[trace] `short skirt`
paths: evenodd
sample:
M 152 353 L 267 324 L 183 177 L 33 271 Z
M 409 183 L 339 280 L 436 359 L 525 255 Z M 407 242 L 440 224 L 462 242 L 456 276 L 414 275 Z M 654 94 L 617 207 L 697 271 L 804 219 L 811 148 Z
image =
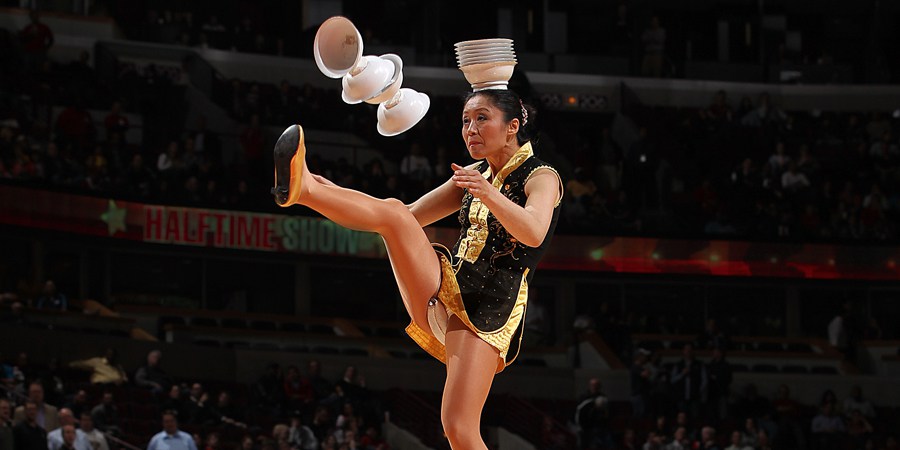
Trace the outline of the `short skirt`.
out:
M 524 319 L 527 306 L 528 288 L 525 274 L 521 281 L 515 303 L 507 320 L 503 326 L 494 331 L 482 331 L 473 325 L 463 303 L 456 277 L 456 271 L 451 263 L 449 250 L 441 244 L 433 244 L 440 262 L 441 272 L 441 283 L 438 291 L 429 303 L 429 322 L 433 331 L 432 333 L 422 329 L 412 320 L 406 328 L 407 334 L 424 350 L 437 359 L 446 364 L 447 360 L 444 342 L 444 335 L 450 316 L 454 315 L 477 336 L 499 351 L 498 366 L 496 372 L 498 373 L 514 362 L 519 353 L 523 332 Z

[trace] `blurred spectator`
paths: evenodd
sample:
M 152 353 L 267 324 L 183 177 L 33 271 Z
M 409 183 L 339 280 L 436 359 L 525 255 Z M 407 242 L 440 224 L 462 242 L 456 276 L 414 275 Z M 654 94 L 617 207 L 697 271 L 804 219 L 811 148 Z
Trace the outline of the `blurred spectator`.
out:
M 423 153 L 421 145 L 417 142 L 412 142 L 409 147 L 409 153 L 402 158 L 399 169 L 400 173 L 412 181 L 420 183 L 431 180 L 432 174 L 432 166 L 427 157 Z
M 695 359 L 693 345 L 689 343 L 684 345 L 682 352 L 683 358 L 673 366 L 670 379 L 679 411 L 687 412 L 692 418 L 699 417 L 702 399 L 706 397 L 708 385 L 708 376 L 707 371 L 703 363 Z
M 288 366 L 284 382 L 284 393 L 287 403 L 288 410 L 302 410 L 307 412 L 311 412 L 314 399 L 314 394 L 309 380 L 301 375 L 299 369 L 295 366 Z
M 73 448 L 75 450 L 92 450 L 92 447 L 85 433 L 79 429 L 74 429 L 76 423 L 76 419 L 73 415 L 72 411 L 66 408 L 59 409 L 59 421 L 61 426 L 51 431 L 47 434 L 48 450 L 59 450 L 65 447 Z M 75 434 L 73 442 L 67 442 L 64 436 L 66 427 L 72 427 Z M 63 444 L 69 444 L 66 446 Z
M 613 445 L 612 435 L 609 425 L 610 414 L 608 397 L 603 393 L 601 381 L 597 378 L 590 378 L 588 385 L 588 391 L 581 396 L 575 410 L 575 423 L 579 430 L 581 448 L 593 449 L 608 448 Z
M 241 131 L 240 141 L 246 166 L 247 172 L 255 174 L 260 172 L 263 161 L 263 154 L 264 140 L 262 130 L 260 124 L 260 118 L 258 114 L 254 114 L 250 116 L 250 123 Z
M 93 420 L 89 412 L 85 412 L 80 415 L 79 427 L 90 444 L 90 448 L 93 450 L 110 450 L 107 440 L 105 435 L 94 427 Z
M 2 323 L 4 327 L 13 328 L 27 326 L 28 321 L 25 315 L 23 302 L 19 301 L 13 301 L 8 312 L 4 311 L 0 314 L 0 323 Z M 15 387 L 14 384 L 20 384 L 24 381 L 20 379 L 17 383 L 13 383 L 13 377 L 5 378 L 10 383 L 9 387 Z M 10 366 L 10 371 L 9 375 L 12 375 L 13 366 Z
M 312 421 L 308 427 L 312 430 L 318 441 L 323 442 L 328 434 L 331 427 L 331 423 L 329 409 L 324 406 L 317 406 Z
M 112 348 L 107 348 L 103 357 L 96 357 L 83 360 L 74 361 L 69 364 L 72 368 L 91 371 L 90 380 L 92 384 L 106 384 L 121 385 L 128 381 L 128 377 L 124 369 L 118 361 L 118 355 L 116 350 Z
M 716 349 L 727 350 L 730 345 L 728 337 L 722 329 L 718 325 L 716 319 L 711 318 L 706 320 L 706 325 L 703 332 L 697 337 L 697 348 L 704 349 Z
M 709 426 L 704 426 L 701 430 L 700 438 L 694 447 L 694 449 L 703 450 L 721 450 L 717 442 L 716 431 L 713 427 Z
M 41 428 L 46 431 L 55 429 L 59 427 L 58 411 L 56 407 L 48 404 L 44 403 L 44 388 L 41 382 L 37 381 L 32 381 L 28 387 L 28 400 L 33 403 L 36 409 L 34 412 L 35 416 L 33 419 L 27 417 L 28 411 L 25 410 L 27 405 L 17 407 L 15 411 L 14 422 L 19 424 L 27 420 L 30 422 L 32 420 Z M 46 432 L 43 437 L 46 438 Z
M 179 417 L 187 421 L 188 416 L 185 398 L 182 398 L 182 390 L 180 385 L 176 384 L 172 384 L 169 389 L 166 397 L 161 404 L 161 409 L 164 411 L 170 411 L 174 413 Z
M 38 422 L 39 412 L 41 408 L 37 402 L 30 399 L 16 410 L 17 424 L 13 429 L 13 439 L 16 450 L 48 450 L 47 433 L 44 428 Z M 20 409 L 22 410 L 21 419 L 18 418 Z
M 755 419 L 751 417 L 745 418 L 743 429 L 741 433 L 741 443 L 745 446 L 753 448 L 757 447 L 758 443 L 759 432 L 760 430 Z
M 665 446 L 665 450 L 689 450 L 692 446 L 686 428 L 682 426 L 678 426 L 673 433 L 672 441 Z
M 874 419 L 876 415 L 875 409 L 872 403 L 868 399 L 863 397 L 862 390 L 860 386 L 857 385 L 852 387 L 850 396 L 844 399 L 842 406 L 842 412 L 845 417 L 850 417 L 854 411 L 859 411 L 864 416 L 869 419 Z
M 356 407 L 368 400 L 369 392 L 366 386 L 364 376 L 359 372 L 355 366 L 350 365 L 345 368 L 342 378 L 335 384 Z
M 663 76 L 664 56 L 665 52 L 666 32 L 665 28 L 661 27 L 658 15 L 650 18 L 649 27 L 643 31 L 641 38 L 643 45 L 644 52 L 641 73 L 644 76 L 659 77 Z
M 757 388 L 754 384 L 747 384 L 742 393 L 734 404 L 733 416 L 738 417 L 759 419 L 765 417 L 770 416 L 772 412 L 772 406 L 769 400 L 765 397 L 759 394 Z
M 137 369 L 134 378 L 136 386 L 149 389 L 155 394 L 159 394 L 168 390 L 172 380 L 161 366 L 161 362 L 162 354 L 160 350 L 152 350 L 147 355 L 146 360 L 146 364 Z
M 857 409 L 852 411 L 848 418 L 846 427 L 848 435 L 854 448 L 864 448 L 865 442 L 873 433 L 874 429 L 868 419 L 864 416 L 860 410 Z
M 848 342 L 847 331 L 844 319 L 844 313 L 842 309 L 835 315 L 829 323 L 827 329 L 828 338 L 831 345 L 845 355 L 848 350 Z
M 187 423 L 197 425 L 206 424 L 213 419 L 211 413 L 210 406 L 208 405 L 209 397 L 202 384 L 194 382 L 191 386 L 189 396 L 185 405 L 187 417 L 186 418 Z
M 658 435 L 655 431 L 649 431 L 646 440 L 641 450 L 663 450 L 663 441 L 662 437 Z
M 26 66 L 30 72 L 36 72 L 38 67 L 42 65 L 47 58 L 47 53 L 54 43 L 54 35 L 51 29 L 40 20 L 40 13 L 36 10 L 30 10 L 29 15 L 30 23 L 20 31 L 20 37 L 26 60 Z
M 549 340 L 551 336 L 549 329 L 551 322 L 547 317 L 547 311 L 543 303 L 538 296 L 538 289 L 532 289 L 527 293 L 529 295 L 523 333 L 523 340 L 525 344 L 534 347 L 548 345 L 552 344 Z
M 632 364 L 630 368 L 630 378 L 632 413 L 635 417 L 641 418 L 646 416 L 646 406 L 650 389 L 650 384 L 651 370 L 646 367 L 649 352 L 643 349 L 639 349 L 636 353 Z
M 781 176 L 781 186 L 786 192 L 793 193 L 809 187 L 811 183 L 804 173 L 798 172 L 795 162 L 789 162 L 787 169 Z
M 311 429 L 302 423 L 302 414 L 298 411 L 291 415 L 290 427 L 288 431 L 288 441 L 291 445 L 292 448 L 303 450 L 315 450 L 319 447 L 317 438 Z
M 601 140 L 599 144 L 599 179 L 601 180 L 599 188 L 605 193 L 609 193 L 618 190 L 621 186 L 622 154 L 621 148 L 612 138 L 609 127 L 603 127 L 601 135 Z
M 201 26 L 202 33 L 207 36 L 209 47 L 217 49 L 224 49 L 229 48 L 230 44 L 227 39 L 226 30 L 225 26 L 219 22 L 218 16 L 212 13 L 208 18 Z
M 84 106 L 84 101 L 79 98 L 69 106 L 62 110 L 57 118 L 56 125 L 56 129 L 59 134 L 59 141 L 73 144 L 78 152 L 83 152 L 93 142 L 95 131 L 92 117 Z
M 129 119 L 123 114 L 121 102 L 115 100 L 111 105 L 110 110 L 104 120 L 104 125 L 107 133 L 107 137 L 115 133 L 124 137 L 129 128 Z
M 733 378 L 731 365 L 725 358 L 725 354 L 722 347 L 714 347 L 711 360 L 707 363 L 706 367 L 709 383 L 707 404 L 708 402 L 710 412 L 709 417 L 716 419 L 725 419 L 728 415 L 728 411 L 727 406 L 730 394 L 730 387 Z
M 819 413 L 813 418 L 811 423 L 812 441 L 813 448 L 820 449 L 837 449 L 842 447 L 842 438 L 846 432 L 846 427 L 841 417 L 834 413 L 834 405 L 830 403 L 826 403 L 822 405 Z
M 564 209 L 568 220 L 577 226 L 587 226 L 584 222 L 588 220 L 588 211 L 598 190 L 596 186 L 582 166 L 575 169 L 574 177 L 566 185 L 566 195 L 564 198 L 566 205 Z
M 801 405 L 790 397 L 790 389 L 783 384 L 778 387 L 776 398 L 773 402 L 775 417 L 778 428 L 778 432 L 775 436 L 773 444 L 780 448 L 806 448 L 806 441 L 801 422 Z
M 61 450 L 81 450 L 85 447 L 82 445 L 78 445 L 79 440 L 77 430 L 73 424 L 63 425 L 61 429 L 61 435 L 62 437 L 60 446 L 58 448 Z M 49 447 L 54 450 L 53 446 Z M 83 445 L 89 445 L 88 443 Z
M 276 363 L 269 363 L 266 367 L 265 371 L 259 378 L 254 385 L 254 394 L 261 407 L 265 410 L 275 412 L 279 410 L 284 397 L 284 386 L 280 366 Z
M 769 433 L 764 429 L 760 429 L 758 433 L 756 450 L 773 450 L 773 447 L 769 439 Z
M 64 311 L 68 311 L 68 300 L 65 294 L 58 291 L 54 281 L 52 280 L 47 280 L 44 285 L 42 295 L 37 299 L 36 306 L 39 309 L 46 309 Z
M 118 408 L 115 403 L 113 392 L 108 390 L 103 393 L 101 403 L 94 407 L 91 414 L 95 426 L 102 431 L 109 433 L 116 433 L 120 432 L 119 423 L 119 413 Z
M 743 444 L 743 436 L 740 430 L 736 430 L 731 433 L 730 444 L 732 444 L 724 449 L 727 450 L 754 450 L 754 448 L 750 446 Z
M 162 414 L 162 422 L 163 430 L 152 437 L 147 447 L 147 450 L 198 450 L 194 440 L 190 435 L 178 429 L 178 419 L 174 413 L 167 411 Z
M 14 450 L 15 448 L 14 443 L 11 404 L 9 400 L 4 397 L 0 397 L 0 449 L 5 450 Z
M 667 442 L 673 433 L 668 423 L 666 416 L 661 415 L 656 418 L 655 425 L 653 429 L 656 433 L 664 441 L 662 442 Z
M 197 121 L 197 129 L 192 135 L 195 152 L 206 160 L 218 163 L 221 162 L 221 142 L 217 134 L 207 129 L 207 120 L 205 116 L 200 116 Z
M 233 404 L 231 398 L 231 394 L 226 391 L 221 391 L 217 398 L 216 404 L 211 407 L 211 415 L 220 422 L 226 424 L 246 429 L 247 425 L 243 422 L 245 415 L 241 408 Z
M 771 125 L 776 125 L 788 118 L 785 113 L 775 106 L 771 104 L 770 96 L 768 92 L 764 92 L 759 95 L 756 108 L 751 110 L 742 117 L 741 124 L 747 127 L 759 127 Z

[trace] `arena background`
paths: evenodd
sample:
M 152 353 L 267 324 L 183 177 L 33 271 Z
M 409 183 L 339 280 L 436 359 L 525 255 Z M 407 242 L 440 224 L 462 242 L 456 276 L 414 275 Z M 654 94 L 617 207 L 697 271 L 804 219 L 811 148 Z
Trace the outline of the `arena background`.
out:
M 447 449 L 439 415 L 444 369 L 403 335 L 406 317 L 379 237 L 345 230 L 307 210 L 277 208 L 270 195 L 273 142 L 286 125 L 299 122 L 306 128 L 310 168 L 343 185 L 410 201 L 448 176 L 450 162 L 469 162 L 459 138 L 459 113 L 468 85 L 454 63 L 453 42 L 499 36 L 514 38 L 519 63 L 510 85 L 538 109 L 537 155 L 559 168 L 567 188 L 558 233 L 534 280 L 525 326 L 524 348 L 516 363 L 496 378 L 483 418 L 483 434 L 498 449 L 727 448 L 736 430 L 744 448 L 823 449 L 896 448 L 900 419 L 900 252 L 897 221 L 900 204 L 900 3 L 885 1 L 504 1 L 473 4 L 433 1 L 6 1 L 0 11 L 0 395 L 20 406 L 38 381 L 48 404 L 92 413 L 110 448 L 144 448 L 161 427 L 160 412 L 176 408 L 181 429 L 194 434 L 200 448 L 259 450 L 298 448 Z M 405 85 L 430 94 L 431 110 L 417 127 L 393 139 L 376 134 L 374 106 L 343 104 L 339 82 L 321 75 L 311 57 L 317 25 L 334 14 L 349 17 L 362 31 L 366 54 L 398 53 L 404 60 Z M 690 400 L 671 378 L 680 368 L 690 343 L 706 379 Z M 426 230 L 434 241 L 452 245 L 459 230 L 453 216 Z M 161 385 L 147 384 L 147 356 L 160 349 L 161 363 L 150 371 Z M 298 422 L 309 427 L 317 442 L 302 439 Z M 46 28 L 29 24 L 32 8 Z

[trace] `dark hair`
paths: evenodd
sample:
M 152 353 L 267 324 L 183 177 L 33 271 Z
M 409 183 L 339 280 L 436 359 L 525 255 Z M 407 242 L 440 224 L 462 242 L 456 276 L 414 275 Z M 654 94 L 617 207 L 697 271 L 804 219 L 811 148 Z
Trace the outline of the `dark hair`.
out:
M 517 141 L 520 146 L 533 139 L 536 134 L 536 129 L 534 125 L 536 117 L 536 110 L 531 105 L 522 102 L 518 94 L 511 90 L 490 89 L 470 93 L 465 96 L 464 103 L 477 96 L 484 96 L 490 99 L 491 103 L 503 112 L 505 121 L 510 121 L 513 119 L 519 119 L 520 126 L 517 135 Z M 523 116 L 523 107 L 527 115 L 527 122 Z

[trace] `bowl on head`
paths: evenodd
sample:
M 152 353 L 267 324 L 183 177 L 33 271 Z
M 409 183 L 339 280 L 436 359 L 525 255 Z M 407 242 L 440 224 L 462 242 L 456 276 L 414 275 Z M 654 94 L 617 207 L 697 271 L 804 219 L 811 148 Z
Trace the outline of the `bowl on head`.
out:
M 513 73 L 516 61 L 505 61 L 498 62 L 475 64 L 460 67 L 467 81 L 476 89 L 480 86 L 494 86 L 507 85 Z

